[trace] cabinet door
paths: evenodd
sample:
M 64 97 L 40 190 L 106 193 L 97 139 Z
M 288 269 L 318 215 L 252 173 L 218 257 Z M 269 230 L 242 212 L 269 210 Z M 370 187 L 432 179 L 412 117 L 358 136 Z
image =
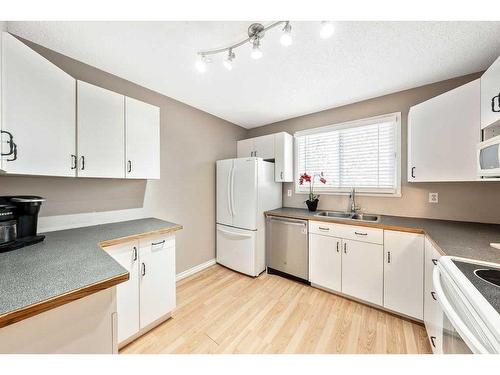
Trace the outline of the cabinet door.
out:
M 424 316 L 423 318 L 430 344 L 434 353 L 442 353 L 442 335 L 443 313 L 439 304 L 435 296 L 434 288 L 432 279 L 433 271 L 441 255 L 439 253 L 434 247 L 427 237 L 425 240 L 424 278 Z
M 260 137 L 254 138 L 255 147 L 255 151 L 254 156 L 262 158 L 266 160 L 273 159 L 275 158 L 275 152 L 274 133 L 269 135 L 262 136 Z
M 126 178 L 149 179 L 160 179 L 160 108 L 128 97 L 126 97 L 125 105 L 126 139 Z
M 293 182 L 293 138 L 289 133 L 282 132 L 275 134 L 275 182 Z
M 342 292 L 359 299 L 378 305 L 383 305 L 383 247 L 382 245 L 349 240 L 343 240 L 342 252 Z
M 140 240 L 140 329 L 144 328 L 153 322 L 163 317 L 175 308 L 175 240 L 173 236 L 168 237 L 158 238 L 151 240 Z
M 247 139 L 243 140 L 237 142 L 237 157 L 239 158 L 250 157 L 254 157 L 253 153 L 255 150 L 254 144 L 254 140 L 252 137 L 251 139 Z
M 342 267 L 341 258 L 341 250 L 342 240 L 338 238 L 316 234 L 309 234 L 309 281 L 314 284 L 335 291 L 341 292 L 341 277 Z
M 500 120 L 500 56 L 488 69 L 481 77 L 481 128 L 484 128 L 490 125 L 498 123 Z
M 117 314 L 118 342 L 119 344 L 139 331 L 139 270 L 138 247 L 137 241 L 130 243 L 122 244 L 106 248 L 106 250 L 117 262 L 129 272 L 129 280 L 117 285 Z
M 465 181 L 478 180 L 477 173 L 476 148 L 480 138 L 480 83 L 478 79 L 415 106 L 411 107 L 408 118 L 408 181 L 413 182 Z
M 423 309 L 424 247 L 424 236 L 421 234 L 416 234 L 384 230 L 384 251 L 385 255 L 384 278 L 384 307 L 406 315 L 419 319 L 423 319 Z
M 4 169 L 9 173 L 36 175 L 63 176 L 76 176 L 73 161 L 76 146 L 75 142 L 76 128 L 75 118 L 76 114 L 76 80 L 44 58 L 12 35 L 3 32 L 2 50 L 2 99 L 3 103 L 2 110 L 3 130 L 11 133 L 17 146 L 17 158 L 4 156 Z
M 124 96 L 79 80 L 77 86 L 77 124 L 78 134 L 77 139 L 78 147 L 79 167 L 77 173 L 79 177 L 94 177 L 125 178 L 124 162 L 125 156 L 125 147 Z

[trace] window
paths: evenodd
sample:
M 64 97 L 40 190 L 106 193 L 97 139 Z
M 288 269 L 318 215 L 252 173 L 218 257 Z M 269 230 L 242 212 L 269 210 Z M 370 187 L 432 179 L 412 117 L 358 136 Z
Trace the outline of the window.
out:
M 298 182 L 300 174 L 306 172 L 311 175 L 323 172 L 328 183 L 322 184 L 317 181 L 314 186 L 314 190 L 319 193 L 346 193 L 354 186 L 358 192 L 370 195 L 377 195 L 400 196 L 400 113 L 397 113 L 307 130 L 295 133 L 295 177 L 297 193 L 308 193 L 308 184 L 300 186 Z

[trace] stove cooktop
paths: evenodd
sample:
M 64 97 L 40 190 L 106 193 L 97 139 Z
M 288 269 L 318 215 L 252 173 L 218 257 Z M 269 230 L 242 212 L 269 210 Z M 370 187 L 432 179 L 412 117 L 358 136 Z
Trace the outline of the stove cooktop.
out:
M 487 269 L 495 270 L 500 272 L 500 268 L 491 267 L 487 267 L 482 265 L 455 260 L 451 260 L 457 267 L 466 277 L 472 284 L 483 296 L 493 307 L 500 315 L 500 287 L 479 277 L 475 272 L 476 270 Z

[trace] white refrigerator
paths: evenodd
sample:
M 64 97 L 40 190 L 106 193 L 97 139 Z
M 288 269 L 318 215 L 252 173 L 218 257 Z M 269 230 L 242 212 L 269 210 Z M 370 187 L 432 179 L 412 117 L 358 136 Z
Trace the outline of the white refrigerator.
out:
M 265 211 L 282 207 L 282 184 L 275 182 L 274 171 L 274 163 L 268 162 L 260 158 L 237 158 L 217 161 L 216 168 L 216 199 L 217 203 L 216 212 L 216 239 L 217 243 L 216 256 L 217 263 L 244 274 L 252 276 L 257 276 L 265 270 Z

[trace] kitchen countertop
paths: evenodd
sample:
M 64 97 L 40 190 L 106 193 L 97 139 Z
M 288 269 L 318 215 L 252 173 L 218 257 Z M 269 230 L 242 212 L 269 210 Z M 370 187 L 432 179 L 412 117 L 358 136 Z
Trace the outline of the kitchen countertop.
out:
M 500 225 L 479 223 L 418 218 L 414 218 L 380 215 L 380 221 L 375 223 L 352 220 L 319 217 L 305 209 L 295 208 L 283 208 L 265 212 L 266 216 L 276 216 L 318 221 L 380 228 L 388 230 L 394 230 L 426 234 L 444 255 L 455 256 L 496 263 L 500 263 L 500 250 L 491 247 L 489 243 L 494 242 L 500 243 Z
M 141 219 L 44 233 L 46 237 L 43 242 L 16 250 L 0 254 L 0 328 L 53 308 L 128 280 L 128 272 L 103 250 L 103 247 L 125 242 L 144 237 L 170 233 L 182 229 L 181 225 L 154 218 Z

